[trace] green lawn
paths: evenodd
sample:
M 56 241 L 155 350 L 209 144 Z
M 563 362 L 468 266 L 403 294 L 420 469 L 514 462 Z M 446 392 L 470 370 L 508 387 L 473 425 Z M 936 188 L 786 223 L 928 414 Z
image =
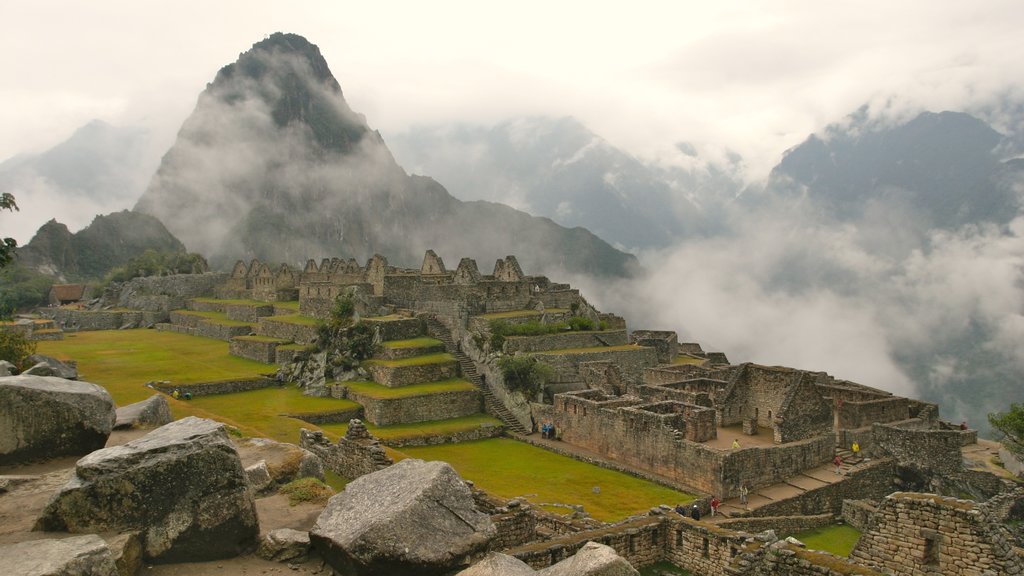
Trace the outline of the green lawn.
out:
M 447 363 L 456 361 L 455 357 L 447 353 L 437 353 L 435 354 L 423 355 L 405 359 L 395 360 L 371 360 L 366 362 L 367 365 L 372 364 L 390 367 L 417 366 L 423 365 Z
M 473 442 L 433 446 L 401 448 L 402 452 L 412 457 L 428 460 L 442 460 L 448 462 L 465 478 L 473 481 L 482 489 L 504 498 L 523 497 L 534 503 L 548 502 L 583 505 L 586 512 L 598 520 L 615 521 L 646 511 L 659 504 L 673 505 L 692 501 L 694 496 L 671 489 L 621 473 L 581 462 L 514 440 L 500 438 Z
M 104 386 L 111 394 L 118 405 L 124 405 L 145 399 L 155 392 L 143 386 L 148 381 L 164 380 L 182 384 L 190 384 L 239 378 L 253 378 L 272 370 L 267 365 L 228 354 L 228 343 L 223 341 L 155 330 L 131 330 L 97 331 L 69 333 L 61 341 L 42 341 L 38 343 L 38 353 L 65 359 L 77 360 L 80 377 L 84 380 Z
M 683 576 L 689 576 L 691 573 L 668 562 L 661 562 L 638 569 L 640 576 L 661 576 L 669 574 Z
M 271 321 L 278 322 L 296 324 L 307 326 L 315 326 L 318 321 L 314 318 L 298 314 L 294 314 L 290 315 L 281 315 L 265 317 L 267 321 Z
M 423 337 L 414 339 L 402 340 L 386 341 L 382 343 L 383 348 L 396 349 L 430 347 L 442 345 L 442 341 L 427 337 Z
M 255 323 L 228 319 L 226 313 L 220 312 L 211 312 L 184 310 L 175 311 L 186 315 L 199 317 L 211 322 L 227 326 L 246 326 L 255 327 Z
M 843 557 L 848 557 L 860 538 L 861 532 L 855 528 L 848 525 L 834 525 L 792 534 L 792 536 L 804 543 L 808 548 L 826 552 Z
M 394 388 L 387 387 L 374 382 L 349 382 L 345 383 L 352 391 L 378 399 L 399 398 L 432 394 L 444 392 L 473 390 L 477 388 L 470 382 L 461 378 Z
M 476 414 L 459 418 L 380 427 L 364 421 L 368 430 L 375 436 L 383 440 L 393 440 L 401 438 L 408 438 L 449 434 L 475 429 L 484 426 L 500 426 L 501 422 L 495 418 L 484 414 Z M 321 425 L 320 428 L 331 437 L 341 437 L 347 430 L 347 423 Z
M 281 416 L 287 414 L 319 413 L 356 408 L 359 404 L 346 400 L 305 396 L 296 386 L 282 386 L 229 394 L 196 397 L 190 401 L 181 401 L 176 404 L 183 412 L 210 417 L 238 428 L 246 435 L 262 436 L 285 442 L 299 443 L 299 428 L 316 429 L 320 428 L 296 418 Z M 338 436 L 328 433 L 335 441 Z

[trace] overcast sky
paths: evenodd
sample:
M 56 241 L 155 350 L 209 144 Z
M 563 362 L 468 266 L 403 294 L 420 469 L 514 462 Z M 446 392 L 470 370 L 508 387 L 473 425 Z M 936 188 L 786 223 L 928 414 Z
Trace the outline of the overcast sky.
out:
M 299 33 L 320 47 L 352 107 L 386 136 L 413 125 L 463 121 L 491 123 L 522 114 L 572 115 L 613 144 L 642 157 L 667 159 L 674 142 L 690 141 L 708 156 L 729 147 L 746 157 L 749 178 L 762 177 L 786 149 L 864 103 L 896 99 L 897 109 L 958 109 L 1007 90 L 1020 91 L 1024 70 L 1019 61 L 1024 27 L 1024 2 L 901 1 L 677 2 L 301 2 L 153 0 L 74 2 L 4 0 L 0 5 L 0 159 L 53 146 L 93 117 L 120 125 L 142 123 L 157 128 L 168 145 L 198 95 L 218 70 L 267 34 L 278 31 Z

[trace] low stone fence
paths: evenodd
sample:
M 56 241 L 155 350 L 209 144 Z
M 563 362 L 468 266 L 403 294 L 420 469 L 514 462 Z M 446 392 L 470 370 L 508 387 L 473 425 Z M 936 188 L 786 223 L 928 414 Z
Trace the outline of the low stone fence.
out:
M 342 437 L 337 443 L 333 444 L 320 432 L 315 432 L 301 428 L 299 445 L 318 456 L 325 467 L 346 479 L 351 481 L 361 476 L 386 468 L 393 463 L 377 440 L 367 435 L 361 438 Z
M 374 328 L 379 327 L 382 340 L 404 340 L 416 338 L 421 336 L 425 333 L 425 328 L 422 320 L 415 318 L 384 320 L 377 320 L 370 318 L 363 318 L 364 322 Z
M 349 389 L 347 393 L 348 398 L 364 406 L 366 419 L 378 426 L 421 422 L 462 417 L 480 412 L 482 408 L 482 397 L 478 390 L 455 391 L 395 398 L 375 398 Z
M 559 354 L 539 353 L 535 356 L 537 360 L 553 367 L 556 372 L 555 382 L 576 382 L 581 381 L 579 364 L 583 362 L 608 361 L 618 364 L 624 381 L 637 385 L 641 383 L 643 369 L 657 365 L 657 353 L 654 348 L 644 347 L 635 348 L 598 350 L 583 352 L 574 352 Z
M 151 383 L 150 387 L 169 395 L 176 389 L 182 394 L 189 393 L 194 397 L 202 396 L 234 393 L 271 387 L 279 384 L 275 380 L 265 377 L 247 379 L 236 379 L 189 384 L 178 384 L 170 382 L 161 382 Z
M 49 315 L 57 325 L 67 331 L 85 331 L 108 330 L 149 327 L 163 320 L 164 314 L 156 312 L 147 312 L 135 310 L 112 310 L 102 311 L 80 310 L 61 308 L 46 309 L 44 314 Z
M 345 423 L 354 418 L 363 418 L 363 408 L 359 405 L 358 407 L 330 412 L 308 413 L 287 413 L 282 415 L 289 417 L 299 419 L 314 425 Z
M 599 347 L 604 346 L 619 346 L 629 344 L 628 338 L 625 330 L 611 330 L 607 331 L 575 331 L 533 336 L 515 336 L 505 337 L 504 352 L 511 354 L 519 352 L 528 353 L 556 350 Z
M 401 360 L 411 358 L 422 355 L 442 353 L 446 351 L 444 344 L 439 342 L 438 344 L 429 346 L 407 347 L 402 347 L 398 348 L 383 346 L 379 347 L 374 357 L 379 359 L 388 360 Z
M 732 530 L 756 533 L 771 529 L 781 538 L 801 532 L 832 525 L 836 523 L 836 515 L 827 513 L 807 516 L 746 517 L 723 520 L 717 523 L 718 526 Z
M 500 437 L 504 432 L 504 425 L 483 425 L 476 428 L 447 434 L 440 434 L 392 439 L 385 439 L 381 441 L 391 447 L 397 448 L 409 446 L 420 446 L 458 443 Z
M 187 309 L 192 311 L 205 312 L 210 312 L 225 313 L 225 303 L 222 301 L 216 301 L 197 299 L 193 299 L 188 301 Z
M 490 515 L 497 531 L 497 535 L 490 545 L 491 550 L 503 550 L 536 540 L 537 517 L 529 506 L 516 505 L 506 513 Z

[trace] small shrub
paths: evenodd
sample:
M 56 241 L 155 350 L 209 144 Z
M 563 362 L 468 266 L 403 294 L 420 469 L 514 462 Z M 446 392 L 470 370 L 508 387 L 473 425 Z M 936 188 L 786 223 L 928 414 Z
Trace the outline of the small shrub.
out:
M 17 366 L 19 370 L 23 369 L 23 363 L 27 357 L 36 352 L 36 342 L 29 340 L 22 333 L 8 332 L 0 332 L 0 360 L 6 360 Z
M 572 316 L 569 321 L 569 329 L 575 331 L 590 331 L 595 329 L 595 322 L 590 318 L 583 316 Z
M 529 397 L 536 396 L 547 382 L 554 375 L 554 370 L 549 366 L 540 362 L 529 355 L 503 356 L 498 362 L 506 386 L 511 390 L 520 392 Z
M 294 506 L 304 502 L 314 502 L 312 503 L 324 502 L 330 498 L 334 493 L 332 488 L 316 478 L 308 477 L 295 480 L 281 487 L 280 492 L 288 495 L 290 505 Z

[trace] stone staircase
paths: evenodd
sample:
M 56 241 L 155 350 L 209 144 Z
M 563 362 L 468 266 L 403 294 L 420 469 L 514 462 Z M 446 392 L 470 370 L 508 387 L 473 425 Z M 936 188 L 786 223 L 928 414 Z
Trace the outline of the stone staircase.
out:
M 444 343 L 447 352 L 453 355 L 457 360 L 463 377 L 473 383 L 481 392 L 484 399 L 485 411 L 495 416 L 502 421 L 508 430 L 516 434 L 526 435 L 530 433 L 491 391 L 489 386 L 485 385 L 474 363 L 455 343 L 448 328 L 431 315 L 422 315 L 426 325 L 428 335 Z

